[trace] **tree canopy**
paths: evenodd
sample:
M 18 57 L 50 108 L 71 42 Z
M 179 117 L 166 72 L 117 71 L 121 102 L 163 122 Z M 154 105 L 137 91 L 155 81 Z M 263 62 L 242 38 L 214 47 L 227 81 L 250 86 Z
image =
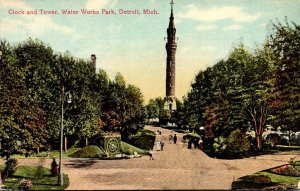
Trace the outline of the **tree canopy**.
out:
M 54 148 L 58 146 L 61 117 L 61 107 L 64 103 L 64 135 L 70 138 L 70 142 L 75 145 L 85 140 L 109 131 L 119 132 L 125 135 L 136 130 L 143 128 L 145 115 L 143 104 L 143 97 L 139 88 L 131 84 L 126 85 L 126 81 L 120 73 L 116 74 L 115 80 L 110 80 L 104 70 L 100 69 L 99 72 L 95 73 L 91 61 L 76 58 L 67 52 L 63 53 L 55 53 L 50 46 L 39 40 L 27 39 L 29 40 L 13 45 L 3 39 L 0 43 L 0 65 L 1 69 L 0 74 L 0 136 L 1 146 L 0 155 L 9 157 L 13 153 L 29 153 L 42 146 Z M 63 102 L 66 92 L 70 92 L 72 96 L 72 103 Z

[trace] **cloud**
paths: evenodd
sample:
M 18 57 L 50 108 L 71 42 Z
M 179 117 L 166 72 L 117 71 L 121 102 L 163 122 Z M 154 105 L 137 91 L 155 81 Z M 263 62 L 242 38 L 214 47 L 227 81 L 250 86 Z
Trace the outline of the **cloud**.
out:
M 20 28 L 27 31 L 25 32 L 28 34 L 35 34 L 35 35 L 53 31 L 56 31 L 64 34 L 69 36 L 74 39 L 79 39 L 80 37 L 74 30 L 73 28 L 55 23 L 52 19 L 51 16 L 43 15 L 21 15 L 17 16 L 17 15 L 14 17 L 9 17 L 5 18 L 5 17 L 0 20 L 0 25 L 1 31 L 0 29 L 0 34 L 4 34 L 8 32 L 15 31 L 16 28 Z M 33 8 L 22 1 L 18 0 L 14 1 L 8 1 L 0 0 L 0 5 L 1 9 L 4 8 L 8 10 L 9 9 L 16 9 L 26 11 L 30 10 L 34 10 L 34 8 Z
M 200 25 L 195 29 L 198 31 L 204 31 L 211 30 L 217 28 L 217 26 L 215 25 Z
M 223 28 L 223 30 L 240 30 L 241 29 L 241 25 L 235 24 L 231 25 L 228 26 Z
M 153 4 L 157 1 L 155 0 L 150 0 L 150 3 Z M 300 0 L 299 0 L 299 1 L 300 1 Z
M 117 0 L 87 0 L 86 7 L 88 9 L 95 9 L 110 8 L 114 7 L 114 5 L 119 1 Z
M 0 7 L 3 8 L 15 8 L 19 9 L 28 10 L 32 8 L 29 6 L 22 0 L 9 1 L 5 0 L 0 0 Z
M 187 9 L 186 13 L 178 15 L 182 18 L 194 20 L 205 22 L 213 22 L 223 20 L 230 20 L 238 22 L 252 22 L 260 18 L 261 14 L 260 13 L 252 14 L 247 13 L 243 12 L 242 8 L 234 6 L 230 6 L 216 7 L 208 9 L 201 9 L 195 5 L 190 3 L 187 7 Z
M 111 23 L 106 27 L 106 31 L 110 33 L 113 33 L 120 32 L 122 28 L 122 26 L 123 25 L 119 24 L 113 22 Z

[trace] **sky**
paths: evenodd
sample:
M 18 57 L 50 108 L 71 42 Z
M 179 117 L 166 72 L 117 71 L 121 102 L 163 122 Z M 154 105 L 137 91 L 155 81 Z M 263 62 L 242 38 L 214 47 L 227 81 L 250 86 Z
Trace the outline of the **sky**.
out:
M 166 53 L 165 46 L 170 13 L 170 0 L 0 0 L 0 40 L 7 40 L 14 44 L 30 38 L 41 40 L 53 48 L 54 52 L 69 52 L 77 58 L 89 59 L 91 54 L 97 54 L 97 70 L 100 68 L 105 70 L 112 80 L 118 71 L 123 75 L 127 83 L 135 85 L 140 88 L 146 104 L 150 98 L 165 97 Z M 283 23 L 285 17 L 300 25 L 300 0 L 174 0 L 173 10 L 175 19 L 176 34 L 178 38 L 176 54 L 176 97 L 180 99 L 189 92 L 195 76 L 198 72 L 216 64 L 220 59 L 225 59 L 236 44 L 242 42 L 251 50 L 262 44 L 270 32 L 270 23 L 278 20 Z M 119 10 L 138 10 L 141 14 L 120 14 Z M 82 14 L 81 9 L 99 11 L 99 14 Z M 78 14 L 64 15 L 61 10 L 78 11 Z M 155 10 L 157 14 L 143 14 L 144 9 Z M 102 14 L 103 9 L 107 13 L 114 10 L 115 14 Z M 58 14 L 44 14 L 44 11 L 56 12 Z M 26 14 L 31 12 L 36 14 Z

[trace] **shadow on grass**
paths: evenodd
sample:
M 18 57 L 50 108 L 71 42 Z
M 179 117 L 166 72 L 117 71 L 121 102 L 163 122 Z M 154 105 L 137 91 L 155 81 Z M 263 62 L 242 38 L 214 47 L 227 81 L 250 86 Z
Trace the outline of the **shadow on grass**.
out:
M 69 160 L 68 164 L 64 164 L 67 166 L 73 168 L 83 168 L 91 166 L 96 163 L 97 163 L 98 159 L 83 159 L 85 160 L 79 159 L 75 159 L 73 160 Z

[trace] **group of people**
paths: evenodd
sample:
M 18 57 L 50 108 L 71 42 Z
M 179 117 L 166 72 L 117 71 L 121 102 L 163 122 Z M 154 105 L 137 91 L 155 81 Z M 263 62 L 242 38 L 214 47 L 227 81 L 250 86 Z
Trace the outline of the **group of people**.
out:
M 163 141 L 159 141 L 157 140 L 155 144 L 156 144 L 156 150 L 159 151 L 163 151 L 164 143 Z
M 177 140 L 177 137 L 175 133 L 173 137 L 172 133 L 169 137 L 169 143 L 171 144 L 172 143 L 176 144 Z
M 164 142 L 161 140 L 162 141 L 157 140 L 155 143 L 156 146 L 156 150 L 159 151 L 163 151 L 164 146 Z M 170 145 L 172 143 L 176 144 L 177 140 L 177 138 L 176 134 L 173 135 L 172 133 L 169 137 L 169 141 Z M 150 160 L 154 160 L 153 155 L 153 151 L 151 148 L 148 153 L 149 153 Z M 161 132 L 159 128 L 156 133 L 158 134 L 156 135 L 161 135 Z
M 202 150 L 203 150 L 204 144 L 203 146 L 203 142 L 201 138 L 200 139 L 194 138 L 189 137 L 188 139 L 187 135 L 185 135 L 183 136 L 183 140 L 186 144 L 187 142 L 187 147 L 188 149 L 192 149 L 192 146 L 193 144 L 195 149 L 198 148 Z

